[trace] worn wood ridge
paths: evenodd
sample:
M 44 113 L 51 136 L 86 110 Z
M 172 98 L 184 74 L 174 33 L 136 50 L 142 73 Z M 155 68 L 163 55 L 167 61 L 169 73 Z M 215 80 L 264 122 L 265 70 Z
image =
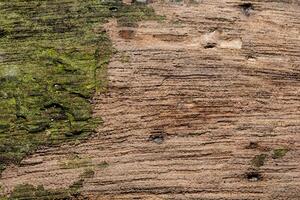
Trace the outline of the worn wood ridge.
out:
M 35 186 L 42 185 L 47 189 L 66 188 L 74 183 L 89 169 L 94 174 L 85 178 L 80 192 L 88 199 L 142 199 L 257 200 L 300 200 L 300 0 L 254 0 L 250 1 L 230 0 L 200 0 L 187 2 L 156 2 L 151 4 L 158 14 L 166 16 L 166 20 L 141 22 L 138 27 L 119 27 L 113 19 L 106 26 L 117 52 L 113 57 L 108 67 L 109 88 L 107 93 L 96 95 L 94 99 L 94 114 L 103 118 L 104 124 L 98 128 L 97 134 L 84 143 L 43 149 L 22 161 L 21 166 L 10 166 L 3 173 L 0 181 L 4 194 L 11 192 L 16 185 L 28 183 Z

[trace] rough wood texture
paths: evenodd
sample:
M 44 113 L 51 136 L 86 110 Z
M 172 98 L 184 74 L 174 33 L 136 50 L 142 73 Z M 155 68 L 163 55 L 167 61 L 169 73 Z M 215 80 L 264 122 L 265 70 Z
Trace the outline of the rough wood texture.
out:
M 153 3 L 155 10 L 168 18 L 163 22 L 143 22 L 136 28 L 118 27 L 115 21 L 110 22 L 107 26 L 117 51 L 108 67 L 109 91 L 94 98 L 95 114 L 103 117 L 104 125 L 98 129 L 98 134 L 83 144 L 41 150 L 24 161 L 21 167 L 10 167 L 4 172 L 0 182 L 6 193 L 12 190 L 15 185 L 27 183 L 52 188 L 66 187 L 76 181 L 88 168 L 95 172 L 94 176 L 85 179 L 81 192 L 90 199 L 227 199 L 246 200 L 277 199 L 296 200 L 300 199 L 300 39 L 300 6 L 298 0 L 282 1 L 260 0 L 255 1 L 219 0 L 203 0 L 198 2 L 182 3 Z

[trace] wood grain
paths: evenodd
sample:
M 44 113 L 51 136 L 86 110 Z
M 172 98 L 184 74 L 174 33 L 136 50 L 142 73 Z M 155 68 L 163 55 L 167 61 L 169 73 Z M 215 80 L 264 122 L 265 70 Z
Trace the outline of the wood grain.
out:
M 95 171 L 94 177 L 85 179 L 81 192 L 89 199 L 202 199 L 250 200 L 273 199 L 300 200 L 300 43 L 300 6 L 298 0 L 281 1 L 269 0 L 251 1 L 225 0 L 202 0 L 197 2 L 156 2 L 152 5 L 158 14 L 166 16 L 166 20 L 161 22 L 141 22 L 137 28 L 119 27 L 115 21 L 108 23 L 106 27 L 117 50 L 108 67 L 109 88 L 107 93 L 96 95 L 94 99 L 95 115 L 103 117 L 104 122 L 95 136 L 84 143 L 76 145 L 67 145 L 57 148 L 45 148 L 23 161 L 20 167 L 12 166 L 4 172 L 0 181 L 5 193 L 9 193 L 15 185 L 27 183 L 35 185 L 42 185 L 46 188 L 58 188 L 70 186 L 88 168 Z M 289 150 L 284 156 L 275 159 L 274 152 L 277 148 Z M 81 164 L 74 167 L 66 167 L 64 163 L 74 161 L 74 154 Z M 261 158 L 259 165 L 254 159 Z M 258 156 L 265 155 L 263 159 Z

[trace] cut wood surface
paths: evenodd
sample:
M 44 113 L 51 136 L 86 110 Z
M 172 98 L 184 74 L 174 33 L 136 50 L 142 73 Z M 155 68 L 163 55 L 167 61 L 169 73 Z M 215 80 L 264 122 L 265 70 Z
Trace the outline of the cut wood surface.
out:
M 300 4 L 299 0 L 288 0 L 284 1 L 268 0 L 241 1 L 237 0 L 200 0 L 188 2 L 156 2 L 152 4 L 157 14 L 165 16 L 166 20 L 141 22 L 138 27 L 120 27 L 114 19 L 105 26 L 113 42 L 116 51 L 108 67 L 108 92 L 94 96 L 94 114 L 103 118 L 104 124 L 99 127 L 96 134 L 85 142 L 75 145 L 66 145 L 55 148 L 44 148 L 22 161 L 21 166 L 10 166 L 2 174 L 0 181 L 4 194 L 10 193 L 16 185 L 23 184 L 42 185 L 48 189 L 68 187 L 80 179 L 87 170 L 93 171 L 94 175 L 85 178 L 80 192 L 88 199 L 185 199 L 214 200 L 219 199 L 234 200 L 300 200 Z

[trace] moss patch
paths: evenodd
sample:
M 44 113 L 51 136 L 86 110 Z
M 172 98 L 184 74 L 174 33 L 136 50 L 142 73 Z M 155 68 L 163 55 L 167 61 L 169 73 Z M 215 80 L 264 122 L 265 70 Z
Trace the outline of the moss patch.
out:
M 11 194 L 8 198 L 5 199 L 9 200 L 13 200 L 30 199 L 51 200 L 65 199 L 66 200 L 76 199 L 80 197 L 80 192 L 78 191 L 82 186 L 82 184 L 76 182 L 73 185 L 66 189 L 50 190 L 45 190 L 43 186 L 39 186 L 35 187 L 31 185 L 27 184 L 21 185 L 16 186 Z
M 258 167 L 259 167 L 263 166 L 267 157 L 267 155 L 265 154 L 259 154 L 261 155 L 256 155 L 252 160 L 251 162 L 253 166 Z
M 275 159 L 279 159 L 285 156 L 286 154 L 289 150 L 285 148 L 277 148 L 279 149 L 274 149 L 272 154 L 272 158 Z
M 109 167 L 109 163 L 105 161 L 102 162 L 97 165 L 99 168 L 105 168 Z
M 85 171 L 79 176 L 83 179 L 88 178 L 90 178 L 94 177 L 95 173 L 95 171 L 93 169 L 89 168 L 85 169 Z
M 81 158 L 77 156 L 74 156 L 66 160 L 61 160 L 59 164 L 62 169 L 74 169 L 78 168 L 87 167 L 91 165 L 91 160 L 85 158 Z
M 82 195 L 80 191 L 80 190 L 83 186 L 85 179 L 93 177 L 95 172 L 90 168 L 87 168 L 80 176 L 78 180 L 73 183 L 69 188 L 61 189 L 54 189 L 56 190 L 51 189 L 47 190 L 42 185 L 35 187 L 33 185 L 27 184 L 17 185 L 12 192 L 9 197 L 0 197 L 0 200 L 17 200 L 30 199 L 51 200 L 62 200 L 60 199 L 68 200 L 81 199 L 85 199 Z
M 120 1 L 76 0 L 2 0 L 0 4 L 0 131 L 0 172 L 9 164 L 13 163 L 18 164 L 23 157 L 32 152 L 40 145 L 56 145 L 62 142 L 78 140 L 85 138 L 92 133 L 101 120 L 92 117 L 92 106 L 90 101 L 96 90 L 105 92 L 106 82 L 105 76 L 106 66 L 113 51 L 110 40 L 100 26 L 112 17 L 121 19 L 122 23 L 133 23 L 145 19 L 156 19 L 153 10 L 143 5 L 137 5 L 125 6 Z

